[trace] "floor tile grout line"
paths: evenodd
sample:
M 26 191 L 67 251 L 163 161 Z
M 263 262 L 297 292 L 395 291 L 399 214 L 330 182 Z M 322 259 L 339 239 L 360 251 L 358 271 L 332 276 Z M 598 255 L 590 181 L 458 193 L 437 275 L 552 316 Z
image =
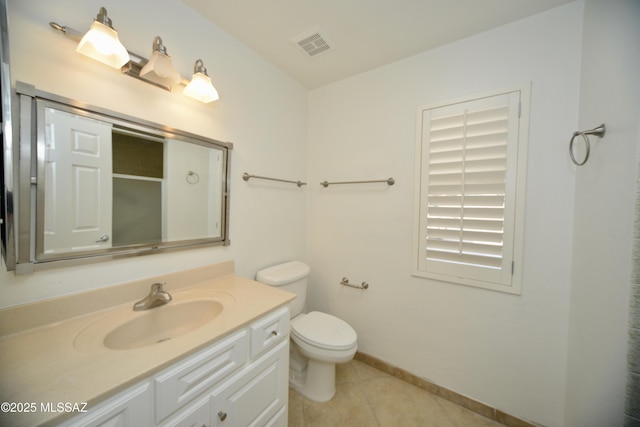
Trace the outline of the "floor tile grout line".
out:
M 375 379 L 359 379 L 356 383 L 358 387 L 358 389 L 362 394 L 363 395 L 369 409 L 377 423 L 377 427 L 382 427 L 382 426 L 374 408 L 367 394 L 362 389 L 362 384 L 366 381 L 371 381 Z

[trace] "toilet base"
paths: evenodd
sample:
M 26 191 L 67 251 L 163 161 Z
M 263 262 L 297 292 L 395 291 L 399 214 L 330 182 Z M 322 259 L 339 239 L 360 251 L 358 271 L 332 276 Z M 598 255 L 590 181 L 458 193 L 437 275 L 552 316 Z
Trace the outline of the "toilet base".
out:
M 331 400 L 334 396 L 336 391 L 335 384 L 335 363 L 331 363 L 309 360 L 306 371 L 306 377 L 301 388 L 297 390 L 300 394 L 310 400 L 318 402 L 325 402 Z
M 308 358 L 299 351 L 298 346 L 291 342 L 290 355 L 289 380 L 290 386 L 307 399 L 318 402 L 325 402 L 331 400 L 335 394 L 335 380 L 336 364 L 333 362 L 322 362 Z

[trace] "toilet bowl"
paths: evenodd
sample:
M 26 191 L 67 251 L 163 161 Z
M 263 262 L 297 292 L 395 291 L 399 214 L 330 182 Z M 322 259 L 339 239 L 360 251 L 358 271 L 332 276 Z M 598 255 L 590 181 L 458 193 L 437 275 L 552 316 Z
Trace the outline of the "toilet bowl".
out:
M 313 401 L 324 402 L 332 399 L 335 394 L 335 371 L 336 363 L 345 363 L 351 361 L 357 350 L 357 335 L 354 329 L 346 322 L 330 314 L 314 311 L 307 314 L 303 313 L 306 298 L 307 280 L 310 270 L 306 264 L 296 261 L 278 265 L 259 271 L 256 277 L 257 281 L 273 286 L 278 286 L 295 293 L 298 297 L 291 303 L 290 344 L 290 385 L 305 397 Z
M 300 354 L 308 359 L 306 369 L 306 375 L 301 382 L 296 382 L 295 377 L 290 379 L 294 388 L 304 396 L 311 400 L 322 402 L 330 400 L 335 394 L 335 368 L 337 363 L 345 363 L 352 360 L 357 350 L 357 336 L 354 330 L 347 323 L 336 317 L 323 313 L 314 311 L 308 314 L 302 314 L 292 319 L 290 332 L 292 343 Z

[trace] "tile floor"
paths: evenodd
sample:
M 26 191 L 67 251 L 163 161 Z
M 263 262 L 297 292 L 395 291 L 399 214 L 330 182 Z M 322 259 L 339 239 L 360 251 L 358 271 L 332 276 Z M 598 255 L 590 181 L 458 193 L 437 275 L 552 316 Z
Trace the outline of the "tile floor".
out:
M 345 364 L 337 365 L 336 380 L 337 395 L 330 401 L 325 403 L 314 402 L 304 398 L 291 388 L 289 396 L 289 427 L 418 427 L 498 427 L 502 425 L 459 406 L 357 360 Z

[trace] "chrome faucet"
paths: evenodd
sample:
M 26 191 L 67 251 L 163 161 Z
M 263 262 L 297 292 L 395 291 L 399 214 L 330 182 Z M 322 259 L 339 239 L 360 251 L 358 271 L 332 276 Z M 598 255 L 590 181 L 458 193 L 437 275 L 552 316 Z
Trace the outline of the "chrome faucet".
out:
M 172 299 L 171 295 L 167 292 L 162 289 L 165 282 L 159 282 L 151 285 L 151 289 L 149 294 L 144 298 L 134 304 L 133 311 L 141 311 L 150 309 L 169 303 Z

